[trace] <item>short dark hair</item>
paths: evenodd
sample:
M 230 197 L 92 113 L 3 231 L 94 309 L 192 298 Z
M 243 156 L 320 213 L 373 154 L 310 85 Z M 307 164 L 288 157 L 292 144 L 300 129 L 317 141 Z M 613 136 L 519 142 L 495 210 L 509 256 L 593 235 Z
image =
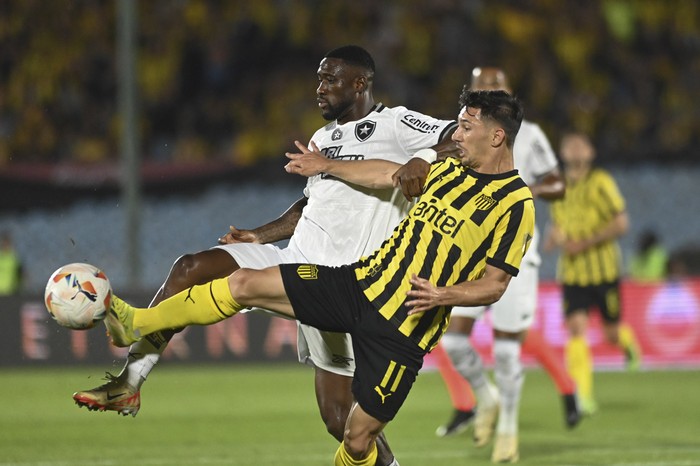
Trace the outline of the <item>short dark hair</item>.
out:
M 516 136 L 520 128 L 523 116 L 523 106 L 519 99 L 502 90 L 494 90 L 474 91 L 470 90 L 468 85 L 465 85 L 459 99 L 460 111 L 463 107 L 480 109 L 482 118 L 489 118 L 499 123 L 503 128 L 506 134 L 506 143 L 509 148 L 512 148 Z
M 375 71 L 375 63 L 370 53 L 362 47 L 355 45 L 346 45 L 333 49 L 326 54 L 324 58 L 335 58 L 340 59 L 349 64 L 359 66 L 371 71 L 372 75 Z

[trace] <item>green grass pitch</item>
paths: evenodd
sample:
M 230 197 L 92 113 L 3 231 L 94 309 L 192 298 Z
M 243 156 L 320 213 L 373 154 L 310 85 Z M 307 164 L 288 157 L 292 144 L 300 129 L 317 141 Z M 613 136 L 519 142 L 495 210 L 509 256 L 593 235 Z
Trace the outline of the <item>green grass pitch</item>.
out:
M 76 408 L 71 399 L 72 391 L 99 385 L 102 374 L 101 368 L 0 369 L 0 398 L 3 402 L 0 417 L 0 466 L 225 465 L 250 466 L 299 466 L 330 465 L 337 444 L 325 431 L 318 415 L 313 392 L 313 370 L 297 364 L 257 366 L 243 365 L 193 367 L 164 365 L 155 372 L 142 391 L 142 410 L 136 418 L 118 416 L 114 412 L 99 413 Z M 564 429 L 561 401 L 548 377 L 538 369 L 527 372 L 521 410 L 521 465 L 569 465 L 672 466 L 700 465 L 700 371 L 665 371 L 630 373 L 604 372 L 595 374 L 600 413 L 585 420 L 574 430 Z M 446 391 L 437 372 L 422 373 L 401 412 L 385 431 L 402 466 L 489 465 L 490 448 L 474 449 L 468 432 L 454 438 L 437 439 L 433 431 L 448 415 L 450 408 Z

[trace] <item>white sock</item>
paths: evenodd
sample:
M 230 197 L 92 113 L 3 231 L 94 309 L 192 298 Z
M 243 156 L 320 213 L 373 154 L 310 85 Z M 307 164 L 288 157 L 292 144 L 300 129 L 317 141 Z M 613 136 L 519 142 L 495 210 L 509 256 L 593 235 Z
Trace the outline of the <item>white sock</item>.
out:
M 150 372 L 159 360 L 160 356 L 167 346 L 167 341 L 159 332 L 148 336 L 130 346 L 126 363 L 119 377 L 125 379 L 127 383 L 139 390 Z
M 484 369 L 481 357 L 473 347 L 468 337 L 464 335 L 452 333 L 447 333 L 441 338 L 441 343 L 457 371 L 469 382 L 477 398 L 479 404 L 492 405 L 497 401 L 493 394 L 495 389 L 488 379 Z
M 521 349 L 520 341 L 505 339 L 495 339 L 493 347 L 495 362 L 495 380 L 499 391 L 501 406 L 497 429 L 498 434 L 518 434 L 518 419 L 519 405 L 524 378 L 522 364 L 520 359 Z

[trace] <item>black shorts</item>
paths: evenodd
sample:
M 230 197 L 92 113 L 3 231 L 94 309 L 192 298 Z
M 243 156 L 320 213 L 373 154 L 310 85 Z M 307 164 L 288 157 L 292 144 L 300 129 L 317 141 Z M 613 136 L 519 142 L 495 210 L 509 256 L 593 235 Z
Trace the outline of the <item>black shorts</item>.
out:
M 586 286 L 564 285 L 563 288 L 564 310 L 566 317 L 577 311 L 582 310 L 589 311 L 591 307 L 597 307 L 601 313 L 603 320 L 609 323 L 616 323 L 620 321 L 621 315 L 621 303 L 619 289 L 619 281 L 597 285 Z
M 342 332 L 351 334 L 356 367 L 352 384 L 352 393 L 362 409 L 370 415 L 383 422 L 387 422 L 393 419 L 406 398 L 422 365 L 426 351 L 420 348 L 379 313 L 366 298 L 359 287 L 353 271 L 350 267 L 333 267 L 305 264 L 281 264 L 280 269 L 285 289 L 298 321 L 325 331 Z

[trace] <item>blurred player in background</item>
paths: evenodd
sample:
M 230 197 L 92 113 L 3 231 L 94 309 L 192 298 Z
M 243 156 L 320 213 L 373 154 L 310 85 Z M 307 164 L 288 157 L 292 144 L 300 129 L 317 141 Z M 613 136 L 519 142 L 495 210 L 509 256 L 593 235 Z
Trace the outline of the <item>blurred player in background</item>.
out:
M 565 353 L 568 367 L 577 384 L 582 409 L 587 415 L 595 412 L 597 408 L 593 393 L 593 363 L 586 337 L 589 309 L 596 306 L 602 314 L 604 334 L 609 342 L 619 346 L 624 352 L 629 369 L 636 369 L 640 362 L 639 349 L 632 329 L 627 324 L 621 324 L 621 310 L 619 289 L 622 261 L 617 239 L 627 232 L 629 222 L 624 200 L 612 176 L 606 171 L 593 165 L 596 153 L 593 145 L 586 134 L 570 132 L 563 135 L 560 148 L 568 191 L 564 199 L 553 202 L 551 206 L 552 225 L 547 234 L 545 245 L 547 251 L 557 247 L 560 251 L 557 275 L 563 289 L 563 303 L 566 324 L 569 335 Z
M 378 247 L 409 209 L 409 201 L 396 189 L 367 189 L 327 176 L 310 178 L 301 198 L 277 220 L 252 230 L 232 230 L 219 241 L 225 244 L 206 251 L 182 256 L 175 262 L 165 282 L 152 301 L 151 306 L 189 287 L 229 275 L 239 268 L 262 268 L 288 262 L 308 262 L 330 265 L 348 263 Z M 389 108 L 374 101 L 372 89 L 375 70 L 374 60 L 367 51 L 357 46 L 345 46 L 330 51 L 321 62 L 318 71 L 317 102 L 323 116 L 329 123 L 317 131 L 311 138 L 328 158 L 344 160 L 357 160 L 380 157 L 401 164 L 407 161 L 415 151 L 442 143 L 437 149 L 455 150 L 450 138 L 456 126 L 455 121 L 439 120 L 402 107 Z M 342 442 L 345 425 L 353 400 L 350 388 L 355 367 L 354 357 L 349 336 L 300 325 L 298 333 L 299 360 L 314 366 L 316 396 L 321 415 L 329 432 Z M 140 389 L 172 336 L 172 331 L 153 334 L 132 346 L 124 369 L 118 377 L 95 389 L 76 393 L 73 398 L 81 406 L 136 415 L 140 406 Z M 384 440 L 379 438 L 379 465 L 397 464 Z M 424 179 L 428 169 L 419 164 L 420 170 L 414 176 L 405 168 L 401 175 L 407 186 Z M 281 249 L 269 243 L 290 238 L 288 247 Z
M 628 271 L 628 275 L 630 279 L 641 281 L 660 281 L 666 279 L 668 272 L 668 264 L 669 260 L 668 253 L 661 242 L 657 233 L 651 229 L 647 229 L 640 234 L 637 240 L 637 247 L 633 255 L 630 260 Z
M 421 368 L 425 355 L 437 345 L 449 322 L 452 306 L 488 305 L 499 299 L 518 270 L 534 233 L 535 214 L 532 193 L 513 167 L 512 146 L 522 119 L 522 104 L 505 91 L 469 91 L 466 87 L 460 98 L 459 125 L 453 136 L 460 157 L 447 157 L 436 163 L 437 153 L 429 149 L 415 155 L 433 160 L 422 194 L 410 211 L 378 249 L 354 262 L 337 268 L 311 264 L 283 264 L 261 270 L 241 269 L 226 277 L 182 291 L 150 309 L 135 309 L 114 295 L 106 322 L 113 344 L 124 347 L 153 332 L 195 324 L 208 325 L 224 320 L 248 306 L 270 309 L 322 329 L 351 333 L 356 366 L 351 389 L 355 399 L 334 464 L 338 466 L 375 466 L 377 457 L 376 438 L 400 410 Z M 325 174 L 345 179 L 351 183 L 378 188 L 396 185 L 398 164 L 385 160 L 343 160 L 326 158 L 311 141 L 311 150 L 296 142 L 302 154 L 288 154 L 287 171 L 315 177 Z M 285 395 L 284 387 L 280 387 L 280 397 Z
M 9 296 L 17 293 L 21 290 L 23 271 L 22 263 L 13 242 L 11 234 L 6 230 L 0 233 L 0 296 Z
M 438 436 L 452 435 L 466 428 L 473 418 L 474 399 L 469 386 L 475 391 L 479 403 L 474 422 L 474 439 L 477 446 L 484 446 L 489 442 L 498 421 L 496 441 L 491 459 L 498 462 L 516 461 L 518 457 L 517 424 L 519 401 L 524 378 L 520 360 L 521 342 L 525 338 L 525 345 L 545 367 L 564 397 L 567 425 L 575 425 L 579 419 L 575 398 L 575 385 L 558 356 L 539 334 L 529 334 L 528 330 L 534 319 L 537 304 L 539 255 L 537 250 L 538 234 L 536 229 L 532 244 L 523 260 L 519 275 L 513 279 L 508 289 L 501 299 L 490 307 L 493 321 L 496 389 L 488 378 L 480 356 L 471 344 L 470 337 L 475 321 L 483 315 L 485 307 L 454 307 L 447 333 L 436 350 L 438 365 L 452 398 L 455 410 L 451 420 L 436 431 Z M 513 152 L 515 167 L 535 196 L 548 201 L 563 198 L 565 188 L 556 157 L 546 137 L 538 125 L 524 120 L 515 141 Z M 472 70 L 471 90 L 503 90 L 511 92 L 506 74 L 500 68 L 486 67 Z

